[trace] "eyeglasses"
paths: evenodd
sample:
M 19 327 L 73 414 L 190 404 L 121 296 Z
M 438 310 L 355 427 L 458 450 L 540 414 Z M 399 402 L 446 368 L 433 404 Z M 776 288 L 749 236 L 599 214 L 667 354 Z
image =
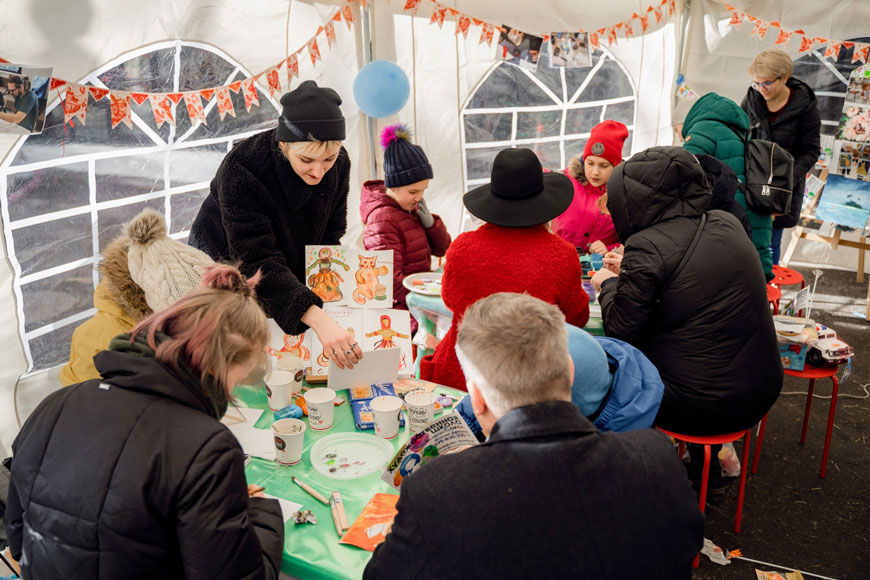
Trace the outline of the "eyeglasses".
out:
M 774 79 L 774 80 L 759 82 L 753 81 L 750 86 L 756 90 L 764 89 L 766 90 L 770 88 L 774 82 L 780 79 Z

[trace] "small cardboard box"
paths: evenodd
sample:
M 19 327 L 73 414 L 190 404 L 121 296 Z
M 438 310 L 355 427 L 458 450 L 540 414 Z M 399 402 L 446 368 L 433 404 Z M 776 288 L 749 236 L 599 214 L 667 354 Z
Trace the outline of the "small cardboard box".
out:
M 780 343 L 779 347 L 781 359 L 784 369 L 800 371 L 804 369 L 808 346 L 807 344 L 795 343 Z

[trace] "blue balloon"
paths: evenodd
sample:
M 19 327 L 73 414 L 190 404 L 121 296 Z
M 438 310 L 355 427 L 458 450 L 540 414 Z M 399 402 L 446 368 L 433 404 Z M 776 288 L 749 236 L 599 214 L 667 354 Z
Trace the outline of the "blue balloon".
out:
M 370 117 L 379 118 L 388 117 L 400 111 L 407 101 L 410 93 L 410 86 L 407 76 L 401 68 L 394 63 L 386 61 L 374 61 L 361 68 L 354 81 L 353 88 L 354 98 L 359 108 Z

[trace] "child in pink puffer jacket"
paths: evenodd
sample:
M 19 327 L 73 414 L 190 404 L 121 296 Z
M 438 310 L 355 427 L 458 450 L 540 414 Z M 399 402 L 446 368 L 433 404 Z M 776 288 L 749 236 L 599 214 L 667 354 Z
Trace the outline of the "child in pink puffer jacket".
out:
M 571 243 L 583 254 L 596 253 L 603 254 L 619 245 L 612 220 L 606 208 L 606 184 L 614 167 L 622 161 L 622 149 L 629 132 L 625 125 L 615 121 L 607 120 L 593 128 L 584 149 L 583 155 L 574 158 L 565 173 L 571 180 L 574 186 L 574 197 L 568 209 L 553 221 L 553 233 Z

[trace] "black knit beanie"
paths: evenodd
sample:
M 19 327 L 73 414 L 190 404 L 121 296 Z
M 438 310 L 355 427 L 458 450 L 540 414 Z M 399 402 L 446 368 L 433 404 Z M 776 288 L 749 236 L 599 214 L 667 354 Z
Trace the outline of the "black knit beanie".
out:
M 280 101 L 283 108 L 275 135 L 279 142 L 323 141 L 342 141 L 346 138 L 345 127 L 345 120 L 339 107 L 342 101 L 337 92 L 332 89 L 319 87 L 314 81 L 309 80 L 302 83 L 295 89 L 283 95 Z
M 384 150 L 385 187 L 390 188 L 400 187 L 433 178 L 433 169 L 421 147 L 410 142 L 410 130 L 403 124 L 397 124 L 386 127 L 381 134 L 381 143 Z

